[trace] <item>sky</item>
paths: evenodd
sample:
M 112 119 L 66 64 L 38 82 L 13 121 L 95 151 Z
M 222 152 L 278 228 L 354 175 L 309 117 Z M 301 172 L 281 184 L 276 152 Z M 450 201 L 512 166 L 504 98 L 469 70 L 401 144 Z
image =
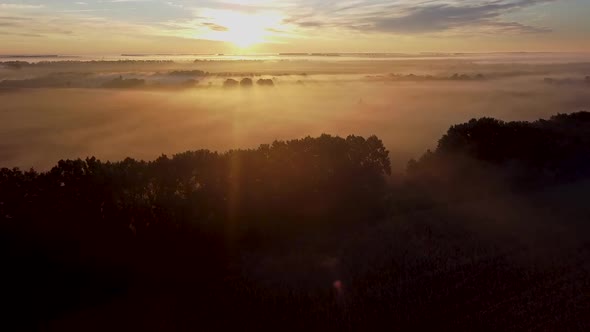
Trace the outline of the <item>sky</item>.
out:
M 332 0 L 195 0 L 87 0 L 77 1 L 55 0 L 0 0 L 0 54 L 177 54 L 311 52 L 380 52 L 403 53 L 432 52 L 502 52 L 535 51 L 590 52 L 590 0 Z

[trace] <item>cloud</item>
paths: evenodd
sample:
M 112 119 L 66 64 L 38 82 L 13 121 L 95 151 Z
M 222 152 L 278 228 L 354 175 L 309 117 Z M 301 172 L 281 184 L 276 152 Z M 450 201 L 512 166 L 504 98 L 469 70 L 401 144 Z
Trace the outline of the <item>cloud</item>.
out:
M 273 17 L 273 22 L 264 25 L 262 30 L 267 37 L 263 42 L 312 48 L 339 48 L 338 43 L 351 45 L 351 33 L 366 40 L 358 40 L 359 49 L 371 49 L 378 39 L 408 35 L 444 36 L 529 34 L 552 31 L 544 24 L 552 24 L 554 28 L 559 22 L 552 18 L 537 19 L 539 12 L 536 6 L 558 0 L 282 0 L 96 0 L 26 0 L 20 1 L 0 0 L 0 27 L 5 37 L 0 38 L 0 44 L 10 41 L 14 47 L 21 47 L 23 39 L 10 36 L 30 37 L 42 35 L 52 41 L 59 40 L 63 46 L 67 42 L 74 44 L 81 40 L 109 40 L 106 36 L 113 35 L 128 40 L 156 40 L 160 38 L 180 38 L 188 40 L 204 39 L 222 41 L 229 33 L 241 30 L 235 28 L 237 19 Z
M 19 3 L 0 3 L 0 9 L 13 10 L 27 10 L 44 8 L 44 5 L 21 4 Z
M 27 37 L 32 37 L 34 38 L 43 37 L 43 36 L 39 34 L 27 33 L 15 33 L 0 31 L 0 35 L 8 36 Z
M 0 21 L 19 21 L 30 20 L 30 18 L 19 17 L 13 16 L 0 16 Z
M 203 25 L 214 31 L 219 31 L 224 32 L 229 30 L 228 28 L 214 23 L 206 22 L 201 25 Z
M 531 27 L 515 22 L 504 22 L 500 20 L 501 16 L 507 12 L 541 2 L 536 0 L 509 2 L 504 3 L 496 1 L 479 5 L 451 5 L 437 4 L 407 9 L 403 15 L 398 17 L 376 17 L 372 19 L 368 28 L 374 30 L 386 32 L 403 33 L 421 33 L 436 32 L 464 28 L 490 28 L 497 27 L 505 30 L 506 27 L 510 27 L 514 32 L 540 32 L 545 30 Z
M 366 0 L 287 0 L 279 2 L 268 0 L 202 0 L 198 2 L 185 0 L 160 1 L 156 0 L 89 0 L 73 2 L 79 6 L 72 7 L 72 2 L 59 1 L 53 2 L 36 1 L 35 3 L 0 3 L 0 8 L 9 10 L 42 10 L 46 14 L 65 13 L 101 12 L 101 18 L 138 25 L 162 26 L 166 24 L 174 26 L 176 21 L 181 23 L 197 19 L 198 13 L 204 10 L 223 10 L 248 14 L 272 11 L 280 12 L 286 18 L 281 29 L 287 31 L 291 28 L 305 30 L 340 30 L 345 29 L 367 33 L 396 34 L 428 34 L 452 31 L 473 33 L 477 32 L 488 33 L 494 31 L 501 33 L 537 33 L 550 31 L 549 29 L 506 18 L 506 15 L 540 4 L 557 0 Z M 224 31 L 221 23 L 208 19 L 201 21 L 215 25 L 202 25 L 214 31 Z M 137 8 L 134 4 L 141 4 L 141 8 Z M 165 31 L 161 34 L 169 34 Z
M 523 23 L 503 20 L 504 16 L 539 4 L 550 2 L 553 0 L 505 0 L 443 1 L 431 1 L 349 1 L 340 6 L 324 7 L 320 10 L 314 10 L 310 13 L 305 13 L 291 16 L 286 22 L 294 24 L 301 28 L 313 28 L 322 27 L 345 28 L 368 32 L 403 34 L 415 34 L 436 33 L 449 31 L 476 32 L 488 32 L 492 31 L 518 33 L 537 33 L 551 31 L 544 27 L 534 27 Z

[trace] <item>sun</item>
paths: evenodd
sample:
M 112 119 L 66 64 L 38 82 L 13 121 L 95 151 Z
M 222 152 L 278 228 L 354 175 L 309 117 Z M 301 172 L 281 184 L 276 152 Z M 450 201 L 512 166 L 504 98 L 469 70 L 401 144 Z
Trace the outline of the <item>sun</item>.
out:
M 250 47 L 256 44 L 264 42 L 267 35 L 265 28 L 249 18 L 244 18 L 228 25 L 228 30 L 224 32 L 223 38 L 227 41 L 232 43 L 242 48 Z
M 210 22 L 206 23 L 210 31 L 206 32 L 203 37 L 208 39 L 228 42 L 233 44 L 242 49 L 251 47 L 257 44 L 267 42 L 269 37 L 273 36 L 272 29 L 277 29 L 282 21 L 282 16 L 274 12 L 269 12 L 252 14 L 226 10 L 208 10 L 204 15 Z

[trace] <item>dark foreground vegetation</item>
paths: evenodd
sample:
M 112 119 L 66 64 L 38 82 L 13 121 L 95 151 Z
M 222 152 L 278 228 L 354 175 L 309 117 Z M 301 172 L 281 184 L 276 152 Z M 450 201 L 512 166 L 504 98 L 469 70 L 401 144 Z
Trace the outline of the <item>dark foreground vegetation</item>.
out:
M 222 153 L 200 150 L 146 162 L 130 159 L 112 163 L 94 159 L 61 161 L 49 172 L 0 170 L 0 237 L 2 273 L 3 330 L 109 331 L 242 330 L 372 330 L 385 327 L 392 330 L 418 330 L 432 328 L 447 330 L 583 330 L 590 327 L 590 239 L 587 222 L 590 215 L 585 199 L 590 192 L 590 113 L 581 112 L 533 122 L 504 122 L 486 118 L 451 127 L 436 149 L 409 163 L 405 179 L 391 179 L 389 154 L 378 137 L 334 137 L 326 135 Z

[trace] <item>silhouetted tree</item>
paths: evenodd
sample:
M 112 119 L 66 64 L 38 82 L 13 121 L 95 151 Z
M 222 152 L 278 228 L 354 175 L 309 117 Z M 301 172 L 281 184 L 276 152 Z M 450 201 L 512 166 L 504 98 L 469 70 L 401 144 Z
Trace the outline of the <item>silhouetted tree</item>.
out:
M 223 87 L 227 88 L 231 88 L 239 86 L 239 82 L 236 80 L 232 79 L 228 79 L 223 83 Z
M 240 86 L 245 87 L 249 87 L 253 86 L 253 80 L 250 78 L 243 78 L 240 82 Z
M 579 112 L 570 114 L 559 114 L 548 120 L 540 120 L 533 122 L 505 122 L 490 118 L 473 119 L 467 123 L 452 126 L 439 141 L 437 149 L 424 155 L 421 159 L 409 165 L 408 172 L 416 178 L 426 179 L 425 173 L 452 181 L 476 182 L 469 179 L 468 173 L 486 170 L 489 177 L 493 173 L 497 176 L 511 178 L 514 183 L 541 185 L 549 184 L 558 181 L 571 180 L 590 175 L 590 170 L 587 166 L 590 162 L 590 112 Z
M 271 79 L 259 79 L 257 82 L 258 85 L 263 86 L 267 86 L 271 87 L 274 86 L 274 81 Z

